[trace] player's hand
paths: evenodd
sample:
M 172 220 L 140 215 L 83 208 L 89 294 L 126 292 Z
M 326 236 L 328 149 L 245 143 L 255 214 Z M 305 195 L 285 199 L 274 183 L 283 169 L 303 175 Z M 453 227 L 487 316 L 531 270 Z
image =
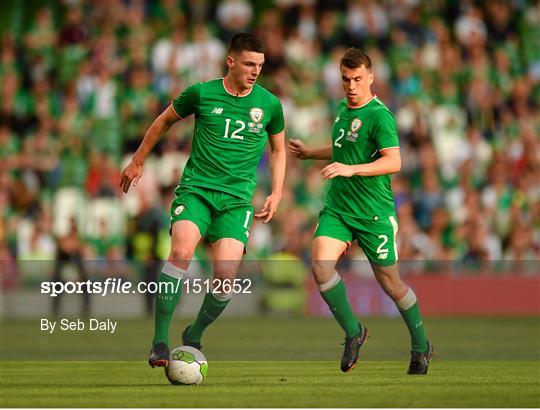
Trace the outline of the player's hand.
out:
M 121 175 L 120 182 L 120 186 L 125 194 L 127 193 L 132 183 L 133 183 L 133 186 L 136 186 L 143 173 L 143 164 L 132 160 L 123 171 Z
M 272 218 L 277 209 L 282 196 L 273 193 L 267 196 L 264 204 L 260 211 L 254 215 L 255 219 L 259 220 L 264 219 L 263 223 L 268 223 Z
M 303 160 L 308 159 L 308 155 L 309 151 L 308 147 L 300 140 L 298 139 L 290 139 L 288 145 L 290 153 L 295 157 L 296 157 Z
M 321 171 L 321 175 L 323 179 L 330 179 L 334 178 L 338 176 L 350 177 L 354 175 L 354 167 L 350 165 L 346 165 L 338 162 L 333 163 L 328 165 Z

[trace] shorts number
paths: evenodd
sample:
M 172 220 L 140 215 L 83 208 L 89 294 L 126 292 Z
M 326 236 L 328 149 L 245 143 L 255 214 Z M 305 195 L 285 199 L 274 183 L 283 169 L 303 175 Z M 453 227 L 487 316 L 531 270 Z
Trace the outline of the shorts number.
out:
M 239 124 L 240 127 L 234 131 L 232 133 L 230 137 L 232 139 L 238 139 L 243 140 L 244 137 L 241 135 L 237 135 L 237 134 L 245 129 L 246 125 L 243 121 L 237 119 L 234 123 Z M 225 120 L 226 124 L 225 129 L 224 138 L 229 138 L 228 133 L 229 135 L 229 129 L 231 120 L 230 118 L 226 118 Z
M 383 247 L 387 244 L 388 240 L 388 239 L 387 235 L 378 235 L 378 238 L 383 240 L 382 241 L 381 243 L 378 247 L 376 253 L 377 251 L 377 258 L 380 259 L 386 259 L 388 256 L 388 249 Z
M 344 129 L 340 129 L 339 132 L 340 133 L 339 137 L 335 140 L 334 145 L 341 148 L 342 146 L 340 142 L 339 142 L 343 137 L 345 133 Z
M 252 213 L 251 211 L 246 211 L 246 217 L 243 227 L 247 229 L 248 228 L 248 224 L 250 219 L 250 217 Z

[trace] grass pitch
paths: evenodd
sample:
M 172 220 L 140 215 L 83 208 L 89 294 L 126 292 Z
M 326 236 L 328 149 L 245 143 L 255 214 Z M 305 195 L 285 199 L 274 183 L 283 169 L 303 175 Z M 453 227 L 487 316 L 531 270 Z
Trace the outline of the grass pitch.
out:
M 538 318 L 487 319 L 483 318 L 427 318 L 426 325 L 437 353 L 427 376 L 409 376 L 405 374 L 409 359 L 408 336 L 404 326 L 399 319 L 367 318 L 365 322 L 373 335 L 362 351 L 362 360 L 351 373 L 342 374 L 339 370 L 341 336 L 336 324 L 329 318 L 301 318 L 293 319 L 263 318 L 259 319 L 222 319 L 209 328 L 203 343 L 209 366 L 208 377 L 201 386 L 169 386 L 162 369 L 150 369 L 146 362 L 152 330 L 152 321 L 119 321 L 117 334 L 78 332 L 46 335 L 39 331 L 39 321 L 2 322 L 2 359 L 0 373 L 0 406 L 5 407 L 536 407 L 540 406 L 540 326 Z M 177 322 L 170 334 L 177 340 L 186 320 Z

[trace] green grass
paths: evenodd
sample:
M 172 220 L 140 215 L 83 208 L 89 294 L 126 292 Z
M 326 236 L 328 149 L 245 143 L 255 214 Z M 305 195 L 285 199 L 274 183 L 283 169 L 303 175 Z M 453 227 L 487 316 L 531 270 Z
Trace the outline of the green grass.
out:
M 405 376 L 409 356 L 408 335 L 400 320 L 373 318 L 364 320 L 373 334 L 362 353 L 363 359 L 351 374 L 342 374 L 339 369 L 341 335 L 333 321 L 325 318 L 222 319 L 208 329 L 203 342 L 210 369 L 207 379 L 201 386 L 170 386 L 160 369 L 150 369 L 146 363 L 153 321 L 119 321 L 116 334 L 78 332 L 47 335 L 39 331 L 39 321 L 3 321 L 1 331 L 0 406 L 5 407 L 540 407 L 540 327 L 538 318 L 429 318 L 425 321 L 437 354 L 427 376 Z M 177 320 L 170 334 L 177 339 L 186 322 Z
M 211 363 L 207 380 L 201 386 L 172 386 L 168 384 L 161 369 L 151 369 L 141 362 L 74 362 L 8 362 L 3 364 L 4 379 L 1 403 L 3 407 L 244 407 L 499 407 L 535 407 L 540 405 L 538 389 L 538 364 L 531 362 L 433 362 L 428 377 L 409 377 L 404 375 L 405 361 L 365 361 L 349 374 L 340 374 L 336 362 L 264 362 L 248 361 Z

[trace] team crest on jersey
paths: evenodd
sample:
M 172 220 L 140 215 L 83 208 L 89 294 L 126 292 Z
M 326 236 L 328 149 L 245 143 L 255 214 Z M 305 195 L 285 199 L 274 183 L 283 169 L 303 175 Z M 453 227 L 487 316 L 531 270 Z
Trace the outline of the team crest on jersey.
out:
M 362 125 L 362 121 L 358 118 L 356 118 L 352 121 L 351 126 L 351 130 L 353 133 L 358 131 Z
M 180 205 L 174 210 L 174 214 L 177 215 L 178 215 L 183 212 L 183 211 L 185 207 L 182 205 Z
M 249 113 L 252 120 L 256 123 L 260 123 L 262 120 L 264 116 L 264 113 L 262 109 L 258 108 L 251 108 L 250 113 Z

